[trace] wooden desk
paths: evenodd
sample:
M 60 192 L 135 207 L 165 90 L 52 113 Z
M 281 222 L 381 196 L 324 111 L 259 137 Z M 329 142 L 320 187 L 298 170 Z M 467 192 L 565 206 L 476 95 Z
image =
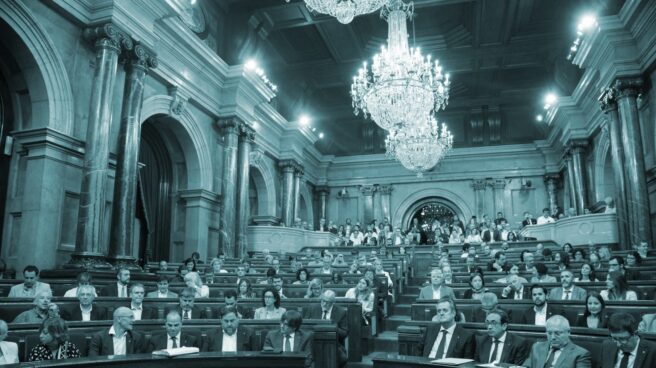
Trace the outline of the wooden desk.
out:
M 406 368 L 415 367 L 448 367 L 453 368 L 453 366 L 430 363 L 431 359 L 423 357 L 407 356 L 390 353 L 388 354 L 382 354 L 373 358 L 373 368 L 395 368 L 402 367 Z M 461 368 L 474 368 L 476 363 L 469 363 L 463 365 L 457 366 Z
M 257 352 L 241 352 L 239 353 L 201 353 L 181 356 L 172 358 L 160 357 L 154 357 L 150 354 L 140 354 L 125 356 L 113 356 L 94 358 L 80 358 L 61 361 L 53 361 L 35 362 L 7 365 L 7 367 L 68 367 L 75 368 L 108 367 L 175 368 L 191 367 L 195 368 L 214 367 L 246 368 L 273 367 L 304 367 L 305 361 L 305 354 L 294 353 L 288 354 L 264 354 Z

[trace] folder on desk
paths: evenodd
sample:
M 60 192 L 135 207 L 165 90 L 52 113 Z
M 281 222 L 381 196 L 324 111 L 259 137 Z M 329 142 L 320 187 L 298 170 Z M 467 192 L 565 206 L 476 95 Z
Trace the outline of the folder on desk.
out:
M 444 359 L 432 360 L 431 363 L 433 363 L 443 365 L 457 366 L 468 363 L 474 362 L 474 360 L 470 359 L 450 358 L 442 358 Z
M 173 357 L 181 355 L 185 355 L 189 354 L 198 353 L 199 349 L 196 347 L 179 347 L 181 348 L 165 349 L 154 351 L 153 350 L 152 355 L 160 356 Z

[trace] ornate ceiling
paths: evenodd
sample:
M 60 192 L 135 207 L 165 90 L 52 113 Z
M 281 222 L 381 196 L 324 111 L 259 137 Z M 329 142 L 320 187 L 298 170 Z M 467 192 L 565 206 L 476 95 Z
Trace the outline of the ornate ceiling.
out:
M 579 16 L 587 12 L 595 12 L 600 15 L 616 14 L 624 0 L 415 0 L 415 18 L 409 24 L 410 44 L 420 47 L 424 53 L 439 59 L 445 70 L 451 73 L 452 85 L 450 103 L 437 117 L 455 134 L 455 147 L 531 142 L 546 137 L 546 127 L 535 119 L 541 108 L 543 95 L 550 89 L 562 95 L 569 94 L 579 80 L 580 72 L 565 59 L 574 37 Z M 327 16 L 310 13 L 301 0 L 293 0 L 289 4 L 282 0 L 230 0 L 226 10 L 229 17 L 226 37 L 231 39 L 221 56 L 233 63 L 244 62 L 247 57 L 255 57 L 267 74 L 279 87 L 278 109 L 289 120 L 295 120 L 304 113 L 311 117 L 313 126 L 326 135 L 315 144 L 323 154 L 345 155 L 384 153 L 384 133 L 372 122 L 354 115 L 349 94 L 351 79 L 363 61 L 368 60 L 386 43 L 387 23 L 376 13 L 355 18 L 350 24 L 344 25 Z

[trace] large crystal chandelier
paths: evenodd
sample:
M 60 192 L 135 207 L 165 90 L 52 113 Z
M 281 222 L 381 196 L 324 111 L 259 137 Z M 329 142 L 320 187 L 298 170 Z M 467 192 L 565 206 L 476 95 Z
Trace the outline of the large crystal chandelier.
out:
M 350 23 L 354 18 L 356 16 L 371 13 L 379 9 L 390 0 L 305 0 L 306 5 L 310 11 L 330 15 L 336 18 L 340 22 L 344 24 Z
M 373 121 L 386 130 L 399 129 L 400 127 L 421 124 L 434 112 L 445 107 L 449 97 L 449 75 L 443 73 L 438 61 L 431 61 L 430 55 L 424 58 L 418 48 L 409 48 L 406 20 L 413 12 L 413 3 L 406 4 L 401 0 L 390 0 L 381 13 L 388 20 L 388 45 L 386 49 L 383 45 L 381 53 L 374 56 L 371 68 L 365 63 L 353 80 L 351 88 L 352 103 L 356 116 L 360 110 L 365 117 L 370 116 Z
M 418 177 L 423 177 L 422 172 L 433 168 L 446 154 L 452 147 L 453 141 L 453 137 L 444 123 L 439 127 L 435 118 L 432 116 L 423 119 L 424 124 L 413 127 L 404 127 L 398 130 L 391 130 L 386 140 L 386 156 L 396 159 L 407 169 L 416 172 Z

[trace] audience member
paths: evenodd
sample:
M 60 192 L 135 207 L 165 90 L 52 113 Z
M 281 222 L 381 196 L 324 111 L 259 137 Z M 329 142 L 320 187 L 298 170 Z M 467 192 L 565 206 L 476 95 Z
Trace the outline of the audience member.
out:
M 98 356 L 115 355 L 126 355 L 143 353 L 146 348 L 144 338 L 140 333 L 133 331 L 134 315 L 132 311 L 126 307 L 118 307 L 113 314 L 113 321 L 112 326 L 93 335 L 90 342 L 89 347 L 88 357 L 93 358 Z
M 625 276 L 619 271 L 611 271 L 607 274 L 606 285 L 607 289 L 601 291 L 600 294 L 602 298 L 607 301 L 633 301 L 638 300 L 636 292 L 629 289 L 629 286 Z
M 312 305 L 311 307 L 303 309 L 303 319 L 313 319 L 332 320 L 336 325 L 339 345 L 338 346 L 338 366 L 343 366 L 347 361 L 347 356 L 345 348 L 345 340 L 348 335 L 348 329 L 347 312 L 345 308 L 335 305 L 336 295 L 333 290 L 326 290 L 321 296 L 320 305 Z
M 544 208 L 541 216 L 537 218 L 536 223 L 537 225 L 541 225 L 555 222 L 554 218 L 552 217 L 551 217 L 549 208 Z
M 603 271 L 603 266 L 599 257 L 596 253 L 591 253 L 589 256 L 590 264 L 595 272 L 598 272 Z
M 478 341 L 474 358 L 475 361 L 483 363 L 493 363 L 496 365 L 503 363 L 520 366 L 525 361 L 529 354 L 530 346 L 526 340 L 519 336 L 509 332 L 507 330 L 510 319 L 507 313 L 498 309 L 494 309 L 487 314 L 485 320 L 487 335 Z
M 32 308 L 19 314 L 12 322 L 15 323 L 40 323 L 49 317 L 49 307 L 51 303 L 52 297 L 52 293 L 49 289 L 45 289 L 36 293 L 33 299 L 34 308 Z
M 650 341 L 645 338 L 641 338 L 638 334 L 635 318 L 630 313 L 618 312 L 609 317 L 608 323 L 608 327 L 610 335 L 610 339 L 603 342 L 602 347 L 601 368 L 613 368 L 617 367 L 636 368 L 653 368 L 656 361 L 656 343 Z
M 73 288 L 66 291 L 63 297 L 69 297 L 73 298 L 77 297 L 78 290 L 80 286 L 87 285 L 91 286 L 92 284 L 92 276 L 88 272 L 84 271 L 76 275 L 77 286 Z M 93 290 L 94 296 L 97 296 L 96 289 L 92 285 Z
M 173 349 L 181 347 L 196 347 L 200 349 L 200 337 L 192 333 L 184 332 L 182 330 L 182 318 L 176 310 L 167 313 L 164 325 L 165 332 L 154 333 L 150 339 L 146 352 L 152 352 L 158 350 L 169 349 Z
M 166 316 L 170 311 L 176 311 L 182 316 L 183 320 L 198 319 L 205 319 L 211 317 L 207 315 L 206 311 L 195 305 L 195 298 L 196 292 L 193 288 L 186 287 L 182 289 L 179 298 L 179 302 L 178 306 L 172 308 L 168 308 L 165 312 Z
M 519 282 L 525 284 L 529 281 L 519 275 L 520 266 L 516 264 L 511 264 L 513 265 L 506 265 L 506 271 L 505 269 L 506 274 L 507 275 L 493 282 L 497 283 L 506 284 L 506 285 L 510 283 L 510 278 L 514 275 L 518 277 Z
M 242 279 L 239 284 L 238 287 L 238 299 L 246 299 L 255 298 L 257 297 L 255 293 L 252 289 L 252 287 L 251 282 L 247 279 Z
M 239 305 L 239 301 L 237 297 L 237 292 L 234 290 L 226 290 L 223 295 L 224 299 L 224 303 L 225 307 L 234 308 L 236 312 L 239 319 L 252 319 L 254 313 L 252 309 L 241 305 Z M 220 308 L 217 313 L 217 317 L 221 319 L 222 315 L 221 312 L 223 308 Z
M 272 283 L 274 288 L 277 292 L 281 299 L 286 299 L 287 297 L 284 293 L 283 289 L 284 281 L 284 280 L 281 275 L 277 274 L 275 275 L 274 275 L 272 279 Z
M 535 271 L 531 279 L 531 283 L 556 283 L 557 279 L 553 276 L 549 276 L 547 266 L 543 263 L 537 263 L 535 266 Z
M 345 267 L 348 265 L 344 259 L 344 255 L 342 253 L 338 253 L 332 263 L 333 268 L 334 267 Z
M 556 252 L 554 256 L 554 261 L 556 262 L 557 266 L 557 270 L 560 271 L 566 270 L 569 268 L 570 262 L 570 254 L 564 251 L 559 251 L 561 252 Z
M 489 291 L 489 289 L 485 287 L 485 284 L 483 275 L 479 273 L 474 273 L 470 275 L 469 282 L 470 288 L 465 290 L 463 298 L 466 299 L 471 299 L 480 300 L 483 296 L 483 295 Z
M 563 314 L 560 310 L 548 304 L 546 300 L 547 295 L 547 291 L 545 287 L 539 284 L 531 285 L 531 294 L 534 305 L 526 310 L 521 317 L 520 323 L 540 326 L 544 326 L 547 320 L 554 315 Z
M 68 332 L 68 328 L 65 321 L 60 318 L 49 318 L 44 320 L 39 330 L 39 335 L 40 343 L 32 348 L 28 357 L 28 361 L 63 360 L 71 358 L 76 358 L 80 357 L 80 351 L 76 345 L 69 341 Z
M 531 368 L 591 368 L 591 355 L 587 350 L 573 343 L 570 338 L 570 326 L 568 320 L 560 315 L 556 315 L 548 319 L 546 323 L 546 329 L 547 341 L 540 341 L 533 344 L 529 357 L 522 365 Z
M 169 290 L 169 282 L 168 278 L 164 275 L 159 275 L 157 283 L 157 290 L 147 293 L 147 298 L 177 298 L 178 294 L 173 292 Z
M 161 272 L 168 271 L 168 262 L 165 260 L 160 260 L 159 263 L 158 272 Z
M 456 324 L 456 308 L 453 299 L 449 298 L 442 298 L 437 303 L 437 323 L 431 323 L 427 326 L 424 337 L 423 348 L 423 356 L 433 359 L 454 358 L 460 358 L 473 359 L 476 348 L 476 341 L 474 332 Z
M 8 297 L 13 298 L 32 298 L 41 291 L 51 291 L 50 285 L 39 281 L 39 269 L 33 265 L 29 265 L 24 268 L 23 272 L 24 282 L 11 287 Z
M 635 251 L 630 251 L 627 253 L 626 260 L 626 267 L 640 267 L 642 264 L 642 257 L 639 252 Z
M 573 255 L 573 260 L 576 262 L 583 262 L 585 261 L 586 255 L 585 250 L 580 248 L 578 248 L 574 250 Z
M 187 258 L 183 263 L 184 268 L 188 271 L 186 272 L 197 272 L 197 265 L 194 259 L 192 258 Z
M 374 296 L 373 285 L 371 281 L 365 278 L 361 278 L 358 282 L 356 286 L 347 290 L 345 297 L 351 299 L 355 299 L 362 307 L 362 311 L 364 322 L 369 325 L 371 318 L 371 314 L 374 308 L 375 294 Z
M 492 292 L 487 292 L 482 295 L 481 301 L 481 308 L 473 310 L 472 318 L 472 322 L 485 322 L 486 317 L 491 311 L 496 310 L 502 310 L 510 316 L 511 311 L 506 311 L 498 305 L 498 299 L 497 295 Z
M 609 272 L 618 271 L 622 273 L 628 281 L 635 280 L 640 280 L 641 276 L 640 272 L 635 270 L 629 270 L 625 268 L 624 259 L 620 256 L 615 255 L 611 257 L 608 262 Z
M 0 320 L 0 364 L 10 364 L 19 363 L 18 351 L 18 347 L 16 343 L 9 341 L 5 341 L 8 335 L 8 325 L 4 320 Z
M 313 333 L 300 329 L 303 320 L 301 314 L 297 311 L 291 310 L 284 313 L 280 318 L 280 329 L 269 331 L 266 336 L 264 346 L 264 350 L 286 353 L 287 352 L 297 353 L 302 352 L 307 354 L 305 365 L 307 367 L 313 367 L 313 350 L 312 346 L 313 342 Z
M 643 259 L 648 257 L 649 246 L 647 242 L 643 241 L 641 241 L 637 247 L 637 250 L 640 255 Z
M 638 331 L 641 333 L 656 333 L 656 313 L 652 313 L 648 314 L 644 314 L 642 317 L 638 327 Z
M 286 312 L 285 308 L 280 306 L 281 302 L 280 294 L 274 289 L 266 289 L 262 294 L 262 299 L 263 307 L 257 308 L 254 314 L 254 319 L 278 319 Z
M 596 292 L 592 291 L 586 296 L 585 310 L 583 315 L 579 315 L 576 322 L 576 326 L 580 327 L 595 328 L 606 328 L 607 318 L 605 314 L 605 300 Z
M 494 256 L 494 260 L 489 263 L 488 264 L 487 270 L 490 271 L 502 272 L 505 271 L 506 263 L 506 256 L 504 252 L 502 251 L 498 251 Z
M 296 273 L 296 279 L 293 283 L 293 284 L 300 285 L 307 285 L 309 281 L 309 271 L 305 268 L 300 268 Z
M 331 275 L 331 280 L 326 283 L 329 285 L 342 285 L 346 284 L 341 273 L 337 272 L 333 272 L 332 277 Z
M 103 288 L 101 292 L 101 296 L 116 297 L 121 297 L 128 298 L 129 296 L 130 270 L 121 266 L 117 271 L 116 275 L 117 279 L 117 283 L 112 283 Z
M 128 306 L 132 311 L 136 320 L 149 320 L 158 318 L 157 313 L 157 309 L 155 308 L 143 305 L 143 300 L 145 295 L 145 291 L 144 284 L 136 283 L 131 285 L 130 292 L 131 302 L 129 306 Z
M 188 272 L 184 277 L 184 281 L 187 287 L 193 289 L 195 293 L 195 298 L 209 298 L 210 294 L 209 287 L 206 285 L 204 285 L 200 276 L 197 272 Z
M 203 350 L 205 351 L 224 352 L 238 352 L 259 350 L 254 342 L 254 332 L 249 328 L 245 326 L 240 326 L 240 320 L 239 313 L 235 307 L 226 306 L 222 308 L 220 313 L 221 317 L 221 328 L 220 330 L 208 335 L 207 343 Z
M 579 276 L 574 279 L 575 282 L 599 282 L 596 278 L 595 272 L 592 267 L 589 263 L 583 263 L 579 271 Z
M 107 312 L 105 308 L 100 306 L 94 305 L 95 295 L 93 287 L 89 285 L 81 285 L 77 292 L 77 297 L 80 303 L 62 311 L 62 317 L 68 321 L 94 321 L 107 319 Z
M 533 273 L 534 272 L 535 264 L 534 262 L 535 258 L 534 254 L 529 251 L 525 251 L 524 253 L 523 251 L 520 257 L 520 260 L 522 264 L 521 268 L 521 272 L 529 272 Z
M 568 270 L 564 270 L 560 272 L 561 282 L 561 287 L 558 287 L 551 290 L 549 294 L 549 300 L 585 300 L 587 295 L 587 291 L 578 286 L 574 285 L 573 277 L 573 273 Z
M 504 299 L 519 300 L 530 299 L 531 297 L 529 288 L 525 287 L 525 284 L 521 282 L 519 276 L 515 275 L 510 275 L 508 281 L 508 285 L 502 289 L 501 298 Z
M 418 299 L 419 300 L 441 299 L 447 297 L 455 299 L 455 295 L 452 289 L 444 284 L 443 272 L 439 269 L 432 269 L 430 276 L 430 285 L 424 286 L 420 291 Z
M 323 282 L 321 279 L 315 278 L 308 285 L 308 286 L 305 297 L 303 298 L 310 299 L 316 299 L 320 298 L 320 297 L 323 292 Z

